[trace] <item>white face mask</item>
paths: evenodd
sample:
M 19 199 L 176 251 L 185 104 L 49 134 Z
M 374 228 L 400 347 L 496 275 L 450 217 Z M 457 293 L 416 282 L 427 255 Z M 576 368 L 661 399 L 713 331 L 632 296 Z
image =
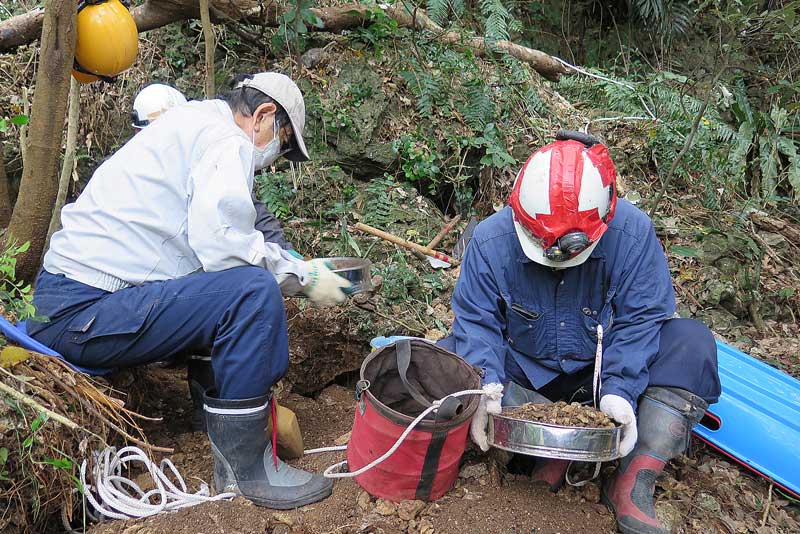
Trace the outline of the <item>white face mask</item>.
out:
M 273 119 L 273 139 L 263 148 L 258 148 L 255 144 L 255 129 L 253 129 L 252 139 L 253 145 L 253 158 L 254 172 L 269 166 L 280 156 L 280 142 L 278 134 L 279 130 L 278 120 Z

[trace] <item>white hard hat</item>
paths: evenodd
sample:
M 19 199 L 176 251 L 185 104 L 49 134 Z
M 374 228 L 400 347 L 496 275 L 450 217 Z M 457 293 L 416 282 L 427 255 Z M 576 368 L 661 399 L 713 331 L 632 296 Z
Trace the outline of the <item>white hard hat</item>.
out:
M 538 150 L 526 161 L 517 178 L 509 200 L 514 216 L 515 229 L 522 248 L 527 257 L 539 264 L 555 268 L 565 268 L 581 264 L 590 256 L 614 215 L 616 204 L 616 172 L 607 148 L 593 137 L 581 132 L 558 131 L 556 141 Z
M 237 87 L 250 87 L 258 90 L 271 98 L 283 108 L 289 117 L 297 146 L 285 155 L 288 160 L 296 162 L 306 161 L 310 159 L 303 137 L 305 121 L 305 108 L 303 96 L 299 88 L 288 76 L 275 72 L 262 72 L 242 81 Z
M 146 127 L 156 118 L 164 112 L 174 106 L 184 104 L 188 101 L 181 92 L 170 86 L 156 83 L 147 86 L 139 92 L 134 101 L 132 115 L 133 127 L 139 129 Z

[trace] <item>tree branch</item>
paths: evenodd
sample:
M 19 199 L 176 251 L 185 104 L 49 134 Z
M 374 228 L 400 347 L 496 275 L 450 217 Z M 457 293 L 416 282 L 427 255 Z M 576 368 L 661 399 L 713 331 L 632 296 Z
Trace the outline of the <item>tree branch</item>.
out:
M 694 118 L 689 135 L 686 138 L 683 146 L 672 163 L 662 184 L 662 187 L 654 201 L 648 213 L 649 217 L 652 218 L 663 197 L 668 189 L 675 172 L 684 157 L 691 147 L 698 130 L 701 121 L 710 102 L 711 97 L 721 76 L 725 72 L 727 67 L 723 66 L 716 74 L 711 83 L 708 91 L 701 107 Z
M 60 213 L 65 203 L 70 181 L 74 168 L 80 104 L 80 83 L 72 76 L 70 84 L 67 133 L 65 151 L 58 186 L 58 190 L 48 230 L 44 248 L 45 253 L 49 247 L 51 236 L 60 228 Z
M 546 53 L 508 41 L 487 42 L 482 37 L 469 37 L 457 32 L 445 30 L 429 18 L 423 10 L 397 5 L 382 6 L 385 14 L 395 20 L 401 27 L 429 31 L 435 34 L 437 39 L 457 47 L 467 48 L 482 56 L 489 55 L 495 51 L 503 51 L 520 60 L 529 64 L 543 76 L 556 81 L 560 75 L 571 73 L 568 68 Z M 132 15 L 140 32 L 151 30 L 176 21 L 201 17 L 198 2 L 191 0 L 146 0 L 144 4 L 132 9 Z M 316 8 L 310 10 L 323 22 L 323 28 L 309 27 L 313 31 L 338 32 L 367 25 L 375 8 L 359 3 L 352 3 L 336 7 Z M 247 19 L 263 26 L 277 27 L 285 10 L 275 3 L 264 6 L 260 5 L 243 11 L 237 8 L 245 2 L 232 0 L 225 2 L 218 0 L 210 11 L 216 16 L 219 11 L 229 20 Z M 32 12 L 0 22 L 0 53 L 36 39 L 41 21 Z

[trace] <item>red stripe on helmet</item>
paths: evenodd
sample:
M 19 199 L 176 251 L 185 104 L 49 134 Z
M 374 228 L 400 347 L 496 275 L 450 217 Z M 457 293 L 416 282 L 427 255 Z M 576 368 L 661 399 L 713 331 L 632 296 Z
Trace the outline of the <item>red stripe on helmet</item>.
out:
M 509 201 L 515 219 L 547 248 L 553 245 L 557 239 L 571 231 L 578 230 L 585 232 L 592 242 L 600 238 L 607 228 L 607 223 L 613 216 L 616 205 L 616 172 L 607 149 L 604 145 L 595 145 L 588 149 L 579 141 L 557 141 L 538 150 L 525 162 L 514 185 Z M 549 192 L 550 208 L 551 214 L 529 214 L 522 205 L 520 199 L 520 191 L 528 166 L 536 155 L 550 151 Z M 608 214 L 602 220 L 596 208 L 580 211 L 579 202 L 584 166 L 583 152 L 597 169 L 604 186 L 610 187 L 611 201 Z

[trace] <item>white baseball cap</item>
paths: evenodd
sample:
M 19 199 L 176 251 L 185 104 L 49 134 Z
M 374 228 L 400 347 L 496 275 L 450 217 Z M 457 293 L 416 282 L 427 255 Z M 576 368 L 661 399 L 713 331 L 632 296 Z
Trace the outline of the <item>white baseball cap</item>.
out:
M 243 80 L 236 87 L 250 87 L 258 90 L 271 98 L 285 110 L 289 118 L 293 130 L 296 147 L 284 155 L 288 160 L 296 162 L 306 161 L 310 159 L 303 137 L 305 122 L 305 108 L 303 96 L 299 88 L 288 76 L 275 72 L 263 72 L 255 74 L 252 78 Z

